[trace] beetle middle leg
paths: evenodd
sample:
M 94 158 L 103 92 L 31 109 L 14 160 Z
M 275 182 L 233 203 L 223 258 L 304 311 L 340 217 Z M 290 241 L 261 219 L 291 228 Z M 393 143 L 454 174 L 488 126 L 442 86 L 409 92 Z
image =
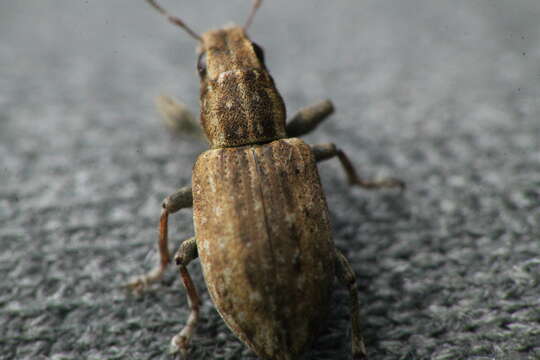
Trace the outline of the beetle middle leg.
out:
M 159 230 L 158 247 L 160 255 L 160 260 L 157 266 L 148 273 L 126 284 L 128 288 L 136 292 L 144 291 L 150 285 L 155 282 L 160 281 L 165 271 L 167 266 L 170 262 L 170 256 L 168 248 L 168 219 L 169 215 L 178 211 L 183 208 L 191 207 L 193 203 L 192 190 L 191 186 L 185 186 L 163 200 L 159 226 Z
M 328 144 L 312 145 L 311 147 L 317 162 L 326 160 L 337 156 L 347 175 L 349 184 L 359 186 L 368 189 L 389 188 L 398 187 L 402 190 L 406 187 L 405 183 L 401 180 L 393 178 L 386 178 L 378 180 L 366 180 L 359 177 L 354 167 L 346 154 L 333 143 Z
M 361 331 L 361 320 L 357 286 L 356 281 L 356 277 L 353 269 L 346 257 L 337 249 L 335 249 L 335 255 L 336 275 L 340 282 L 348 288 L 349 293 L 352 328 L 352 352 L 354 360 L 363 360 L 367 359 L 367 354 Z
M 187 292 L 187 296 L 190 309 L 190 314 L 186 323 L 182 330 L 171 339 L 171 352 L 175 353 L 179 351 L 184 355 L 186 354 L 190 340 L 198 322 L 199 313 L 199 309 L 201 302 L 194 284 L 188 271 L 187 266 L 190 262 L 198 257 L 197 245 L 195 237 L 193 237 L 184 241 L 175 255 L 175 262 L 179 267 L 181 277 Z

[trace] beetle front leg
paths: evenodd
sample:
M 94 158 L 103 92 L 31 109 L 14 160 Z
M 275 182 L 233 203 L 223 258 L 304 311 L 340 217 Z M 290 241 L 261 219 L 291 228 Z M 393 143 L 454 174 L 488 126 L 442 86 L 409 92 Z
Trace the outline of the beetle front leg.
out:
M 347 175 L 349 184 L 359 186 L 368 189 L 399 187 L 401 190 L 405 189 L 406 185 L 402 180 L 391 178 L 387 178 L 373 181 L 365 180 L 359 177 L 354 167 L 346 154 L 333 143 L 328 144 L 312 145 L 311 147 L 317 162 L 326 160 L 337 156 Z
M 286 125 L 286 132 L 288 137 L 299 137 L 313 130 L 330 115 L 334 112 L 334 106 L 330 100 L 324 100 L 304 108 L 300 109 Z
M 160 95 L 155 99 L 156 108 L 161 115 L 167 127 L 175 133 L 182 135 L 186 134 L 200 139 L 204 138 L 204 136 L 200 125 L 191 111 L 187 107 L 185 104 L 176 101 L 170 97 L 165 95 Z
M 195 236 L 182 243 L 175 256 L 175 261 L 179 268 L 182 280 L 187 292 L 188 303 L 191 311 L 187 321 L 184 327 L 171 341 L 171 353 L 179 352 L 185 356 L 187 352 L 190 340 L 198 322 L 199 313 L 199 309 L 201 302 L 187 268 L 187 266 L 190 262 L 198 257 L 197 246 Z
M 178 211 L 183 208 L 191 207 L 193 202 L 191 186 L 185 186 L 163 200 L 159 226 L 159 230 L 158 247 L 160 255 L 160 260 L 158 265 L 146 275 L 139 277 L 126 285 L 130 289 L 135 292 L 142 292 L 150 285 L 155 282 L 160 281 L 168 264 L 170 263 L 170 257 L 168 247 L 168 219 L 169 215 Z
M 358 296 L 358 292 L 355 273 L 345 256 L 337 249 L 335 249 L 335 255 L 336 275 L 341 283 L 347 287 L 349 291 L 350 304 L 352 328 L 352 352 L 354 360 L 367 360 L 367 354 L 361 331 L 361 322 L 359 301 Z

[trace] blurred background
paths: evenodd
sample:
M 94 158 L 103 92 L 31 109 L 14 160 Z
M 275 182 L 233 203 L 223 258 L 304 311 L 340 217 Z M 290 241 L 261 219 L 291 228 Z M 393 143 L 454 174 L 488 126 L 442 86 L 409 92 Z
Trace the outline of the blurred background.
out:
M 335 102 L 337 113 L 305 139 L 310 143 L 334 142 L 343 148 L 366 178 L 393 176 L 405 180 L 409 187 L 403 195 L 391 190 L 372 192 L 349 188 L 337 161 L 331 160 L 319 166 L 331 213 L 336 245 L 348 256 L 358 276 L 365 323 L 365 335 L 371 359 L 540 359 L 540 92 L 540 3 L 536 0 L 375 1 L 266 0 L 248 34 L 265 49 L 268 66 L 291 114 L 303 106 L 329 97 Z M 41 1 L 37 2 L 2 1 L 0 7 L 0 359 L 166 359 L 169 340 L 180 329 L 188 314 L 184 291 L 172 269 L 162 283 L 144 296 L 129 296 L 119 287 L 132 277 L 146 272 L 156 263 L 155 239 L 161 199 L 190 181 L 192 163 L 207 146 L 192 138 L 171 136 L 158 118 L 152 101 L 159 94 L 174 95 L 198 113 L 195 41 L 181 30 L 169 24 L 143 1 Z M 190 267 L 203 298 L 201 322 L 193 342 L 191 359 L 256 359 L 229 331 L 212 306 L 197 261 Z M 232 22 L 243 24 L 252 2 L 245 0 L 162 1 L 162 5 L 200 32 Z M 347 291 L 338 285 L 327 328 L 307 353 L 305 359 L 350 359 L 350 330 Z M 191 210 L 183 210 L 171 219 L 171 247 L 193 234 Z

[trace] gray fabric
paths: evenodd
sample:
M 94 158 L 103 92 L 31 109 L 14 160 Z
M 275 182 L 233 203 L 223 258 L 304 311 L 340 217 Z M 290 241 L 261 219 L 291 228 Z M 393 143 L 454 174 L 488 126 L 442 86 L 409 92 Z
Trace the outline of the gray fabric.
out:
M 334 99 L 338 112 L 305 140 L 311 143 L 335 142 L 344 149 L 366 177 L 396 176 L 408 182 L 407 192 L 350 190 L 336 159 L 319 166 L 330 206 L 336 245 L 346 253 L 358 276 L 368 349 L 373 359 L 540 359 L 540 22 L 540 6 L 537 0 L 347 1 L 272 0 L 264 3 L 249 33 L 266 50 L 267 62 L 291 114 L 298 108 L 327 97 Z M 205 146 L 189 138 L 173 139 L 159 122 L 152 99 L 162 92 L 178 96 L 194 110 L 198 105 L 195 42 L 140 1 L 44 1 L 3 1 L 0 6 L 0 306 L 0 359 L 165 359 L 170 338 L 180 329 L 188 313 L 183 289 L 172 268 L 162 285 L 142 297 L 127 297 L 120 284 L 150 269 L 158 258 L 154 245 L 161 198 L 189 182 L 191 165 Z M 201 321 L 193 342 L 192 359 L 255 359 L 228 330 L 212 306 L 197 261 L 190 268 L 203 298 Z M 163 3 L 199 32 L 232 21 L 243 22 L 251 2 L 246 0 L 206 1 L 168 1 Z M 308 352 L 306 359 L 350 359 L 350 329 L 346 290 L 338 285 L 327 329 Z M 170 231 L 174 246 L 193 234 L 191 211 L 185 210 L 172 218 Z

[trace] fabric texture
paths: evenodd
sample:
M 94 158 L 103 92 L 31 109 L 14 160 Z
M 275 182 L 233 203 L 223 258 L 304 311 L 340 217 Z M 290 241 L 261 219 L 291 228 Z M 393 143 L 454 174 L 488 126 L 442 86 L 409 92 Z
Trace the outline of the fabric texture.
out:
M 358 277 L 366 343 L 372 360 L 468 359 L 540 360 L 540 22 L 540 4 L 537 0 L 485 1 L 274 0 L 264 2 L 248 33 L 266 52 L 267 64 L 286 103 L 289 116 L 302 107 L 326 98 L 333 99 L 337 112 L 304 140 L 310 144 L 334 142 L 345 151 L 365 178 L 399 177 L 409 185 L 404 193 L 392 190 L 369 191 L 349 187 L 337 159 L 324 162 L 319 167 L 330 210 L 335 244 L 349 259 Z M 170 338 L 180 330 L 188 315 L 185 292 L 172 266 L 163 282 L 141 297 L 127 295 L 120 285 L 152 268 L 159 258 L 155 248 L 160 205 L 162 198 L 190 182 L 193 161 L 207 146 L 194 138 L 171 136 L 159 120 L 152 101 L 160 93 L 173 95 L 198 112 L 195 41 L 141 1 L 41 1 L 37 2 L 3 1 L 0 11 L 0 359 L 166 359 Z M 256 359 L 229 331 L 211 304 L 197 260 L 189 267 L 203 300 L 200 323 L 192 344 L 191 359 Z M 205 1 L 163 1 L 163 5 L 197 31 L 245 21 L 251 2 L 247 0 Z M 350 359 L 350 325 L 347 290 L 336 282 L 328 324 L 320 337 L 306 353 L 305 359 L 324 360 Z M 191 210 L 183 210 L 170 218 L 171 249 L 193 234 Z

